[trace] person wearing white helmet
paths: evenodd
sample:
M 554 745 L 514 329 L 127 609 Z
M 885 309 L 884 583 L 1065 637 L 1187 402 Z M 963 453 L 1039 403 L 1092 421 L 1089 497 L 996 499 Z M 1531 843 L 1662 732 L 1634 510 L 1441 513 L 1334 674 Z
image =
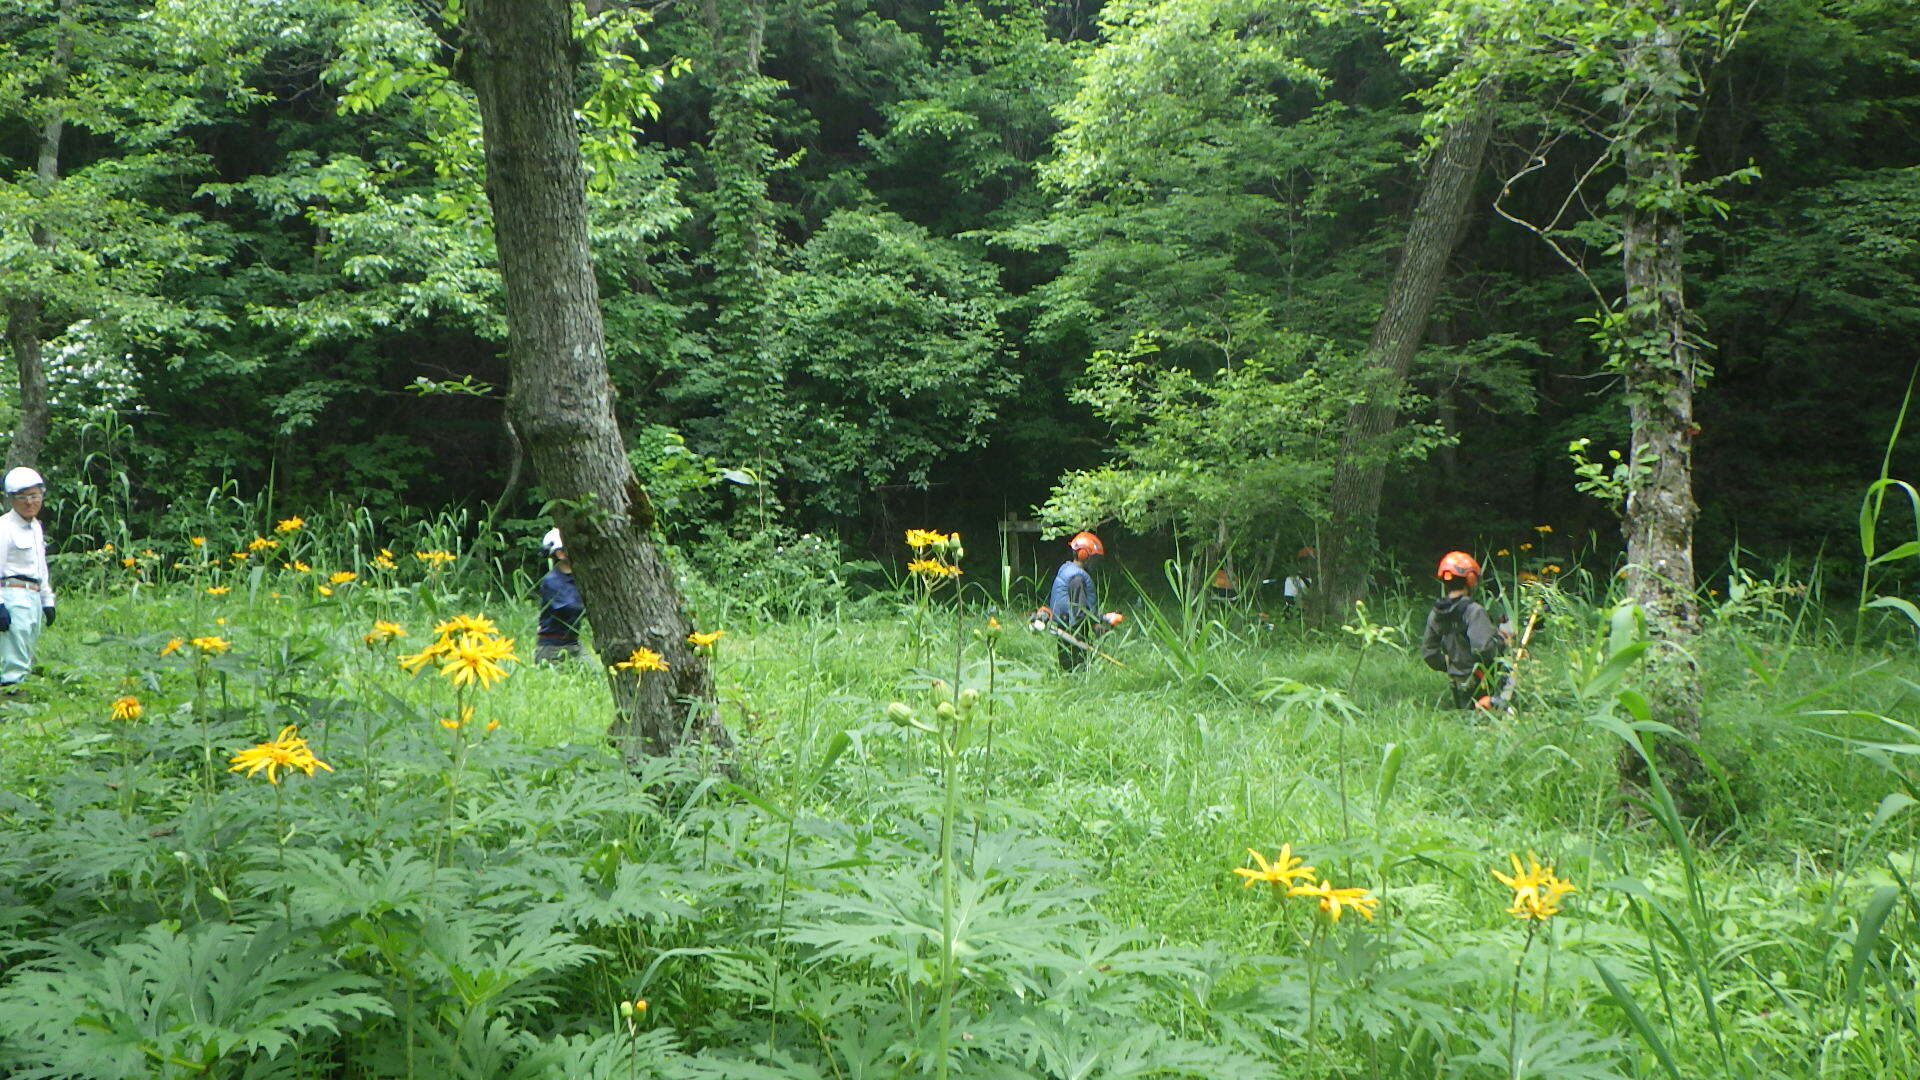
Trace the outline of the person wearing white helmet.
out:
M 17 467 L 8 471 L 0 482 L 12 507 L 0 518 L 0 688 L 10 692 L 31 670 L 41 629 L 54 623 L 56 599 L 49 578 L 43 527 L 39 519 L 45 492 L 45 481 L 33 468 Z
M 584 602 L 571 571 L 571 564 L 559 529 L 553 528 L 541 540 L 542 551 L 551 561 L 551 569 L 538 583 L 537 594 L 541 603 L 535 657 L 536 664 L 584 655 L 579 636 L 580 622 L 584 615 Z

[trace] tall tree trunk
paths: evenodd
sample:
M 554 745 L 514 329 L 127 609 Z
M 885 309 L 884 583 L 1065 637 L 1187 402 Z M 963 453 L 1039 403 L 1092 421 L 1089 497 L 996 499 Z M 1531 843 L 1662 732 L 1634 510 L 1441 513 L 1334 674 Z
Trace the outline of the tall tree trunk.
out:
M 1471 110 L 1446 129 L 1430 160 L 1393 277 L 1364 359 L 1364 398 L 1350 409 L 1331 485 L 1329 526 L 1319 551 L 1321 582 L 1309 595 L 1309 619 L 1320 624 L 1339 618 L 1365 593 L 1370 562 L 1376 546 L 1376 526 L 1385 470 L 1387 443 L 1398 422 L 1400 398 L 1410 366 L 1424 338 L 1431 310 L 1441 288 L 1447 263 L 1465 228 L 1471 194 L 1480 169 L 1491 127 L 1494 84 L 1482 85 Z
M 653 507 L 632 471 L 616 418 L 588 232 L 585 175 L 575 123 L 569 0 L 469 0 L 465 44 L 484 129 L 488 193 L 504 285 L 510 340 L 510 415 L 554 504 L 589 612 L 600 658 L 610 666 L 644 646 L 665 657 L 667 672 L 611 674 L 617 716 L 610 730 L 628 760 L 669 751 L 690 736 L 726 745 L 728 735 L 709 706 L 713 693 L 711 672 L 686 641 L 690 628 L 673 575 L 652 541 Z
M 1646 5 L 1655 27 L 1649 40 L 1629 51 L 1627 100 L 1636 104 L 1623 129 L 1626 188 L 1622 254 L 1626 293 L 1621 362 L 1632 427 L 1629 483 L 1623 523 L 1628 558 L 1627 593 L 1642 606 L 1653 645 L 1645 669 L 1645 689 L 1653 717 L 1674 727 L 1684 738 L 1658 738 L 1655 753 L 1684 813 L 1699 815 L 1712 801 L 1693 742 L 1702 720 L 1700 673 L 1690 645 L 1698 630 L 1692 545 L 1697 508 L 1692 491 L 1693 392 L 1700 365 L 1684 291 L 1683 159 L 1678 130 L 1683 95 L 1693 83 L 1683 64 L 1676 26 L 1678 0 L 1654 0 Z M 1621 757 L 1622 781 L 1635 788 L 1646 784 L 1645 763 L 1628 749 Z
M 43 354 L 45 330 L 44 300 L 30 291 L 13 299 L 7 306 L 6 339 L 16 367 L 19 386 L 19 413 L 5 462 L 7 468 L 38 465 L 50 428 L 50 410 Z M 59 29 L 54 72 L 45 91 L 56 102 L 53 112 L 41 122 L 36 157 L 36 186 L 39 197 L 48 197 L 60 176 L 60 148 L 66 120 L 56 101 L 66 90 L 74 45 L 68 25 L 75 0 L 63 0 L 58 15 Z M 30 230 L 31 241 L 42 250 L 52 247 L 52 236 L 44 223 L 36 223 Z

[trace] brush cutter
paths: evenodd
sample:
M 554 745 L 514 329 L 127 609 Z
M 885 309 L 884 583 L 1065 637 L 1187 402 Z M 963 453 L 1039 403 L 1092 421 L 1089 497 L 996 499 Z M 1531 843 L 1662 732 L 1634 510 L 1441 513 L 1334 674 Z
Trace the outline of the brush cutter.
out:
M 1499 689 L 1494 694 L 1481 696 L 1475 703 L 1475 708 L 1482 711 L 1511 711 L 1517 673 L 1520 662 L 1525 659 L 1532 635 L 1538 624 L 1543 605 L 1536 603 L 1531 613 Z
M 1083 640 L 1053 618 L 1053 613 L 1049 607 L 1043 606 L 1036 610 L 1029 623 L 1029 631 L 1048 633 L 1067 643 L 1124 668 L 1128 666 L 1090 643 Z M 1124 615 L 1117 612 L 1107 612 L 1100 619 L 1109 629 L 1117 627 L 1124 621 Z

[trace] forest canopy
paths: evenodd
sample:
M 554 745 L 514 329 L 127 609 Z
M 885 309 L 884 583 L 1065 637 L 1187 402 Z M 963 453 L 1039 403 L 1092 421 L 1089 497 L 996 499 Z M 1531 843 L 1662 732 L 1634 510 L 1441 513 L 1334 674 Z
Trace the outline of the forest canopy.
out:
M 579 106 L 610 365 L 635 462 L 660 491 L 670 539 L 821 534 L 863 552 L 890 545 L 902 516 L 979 530 L 1008 515 L 1071 529 L 1101 522 L 1289 550 L 1316 532 L 1347 408 L 1371 392 L 1362 363 L 1433 145 L 1458 104 L 1474 33 L 1429 4 L 1345 7 L 1265 0 L 688 0 L 648 5 L 590 3 L 577 21 Z M 7 359 L 44 358 L 49 424 L 41 466 L 59 483 L 126 477 L 132 511 L 163 532 L 170 509 L 231 481 L 292 506 L 340 496 L 378 511 L 505 499 L 510 516 L 534 517 L 542 496 L 503 420 L 505 326 L 474 103 L 444 11 L 401 0 L 9 0 L 0 7 L 0 295 L 7 297 Z M 1703 564 L 1732 548 L 1810 552 L 1848 528 L 1894 421 L 1920 329 L 1920 8 L 1903 0 L 1773 0 L 1753 7 L 1698 66 L 1699 107 L 1685 116 L 1688 298 L 1704 360 L 1693 455 Z M 1386 551 L 1416 554 L 1549 521 L 1617 543 L 1610 509 L 1580 493 L 1569 443 L 1624 450 L 1629 419 L 1594 297 L 1619 292 L 1617 177 L 1595 122 L 1608 92 L 1540 69 L 1502 82 L 1465 220 L 1396 406 L 1379 535 Z M 1517 34 L 1502 15 L 1556 5 L 1486 4 L 1482 26 Z M 0 403 L 0 424 L 17 427 L 18 391 Z

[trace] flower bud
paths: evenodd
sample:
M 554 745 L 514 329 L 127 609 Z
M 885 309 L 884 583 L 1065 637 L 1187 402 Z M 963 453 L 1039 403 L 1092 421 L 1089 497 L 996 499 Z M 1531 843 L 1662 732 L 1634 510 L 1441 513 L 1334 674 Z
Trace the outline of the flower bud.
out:
M 944 680 L 935 680 L 931 685 L 932 695 L 936 701 L 943 704 L 952 702 L 954 697 L 952 686 Z
M 886 709 L 886 713 L 889 719 L 898 724 L 909 724 L 913 718 L 913 710 L 905 704 L 900 702 L 891 702 Z
M 979 702 L 980 694 L 977 689 L 969 687 L 963 690 L 958 697 L 959 708 L 964 712 L 972 709 Z
M 631 1018 L 634 1013 L 634 1007 L 631 1001 L 622 1000 L 619 1005 L 619 1014 L 624 1018 Z
M 956 714 L 955 706 L 951 702 L 943 701 L 936 706 L 936 715 L 945 720 L 950 720 L 954 718 Z

